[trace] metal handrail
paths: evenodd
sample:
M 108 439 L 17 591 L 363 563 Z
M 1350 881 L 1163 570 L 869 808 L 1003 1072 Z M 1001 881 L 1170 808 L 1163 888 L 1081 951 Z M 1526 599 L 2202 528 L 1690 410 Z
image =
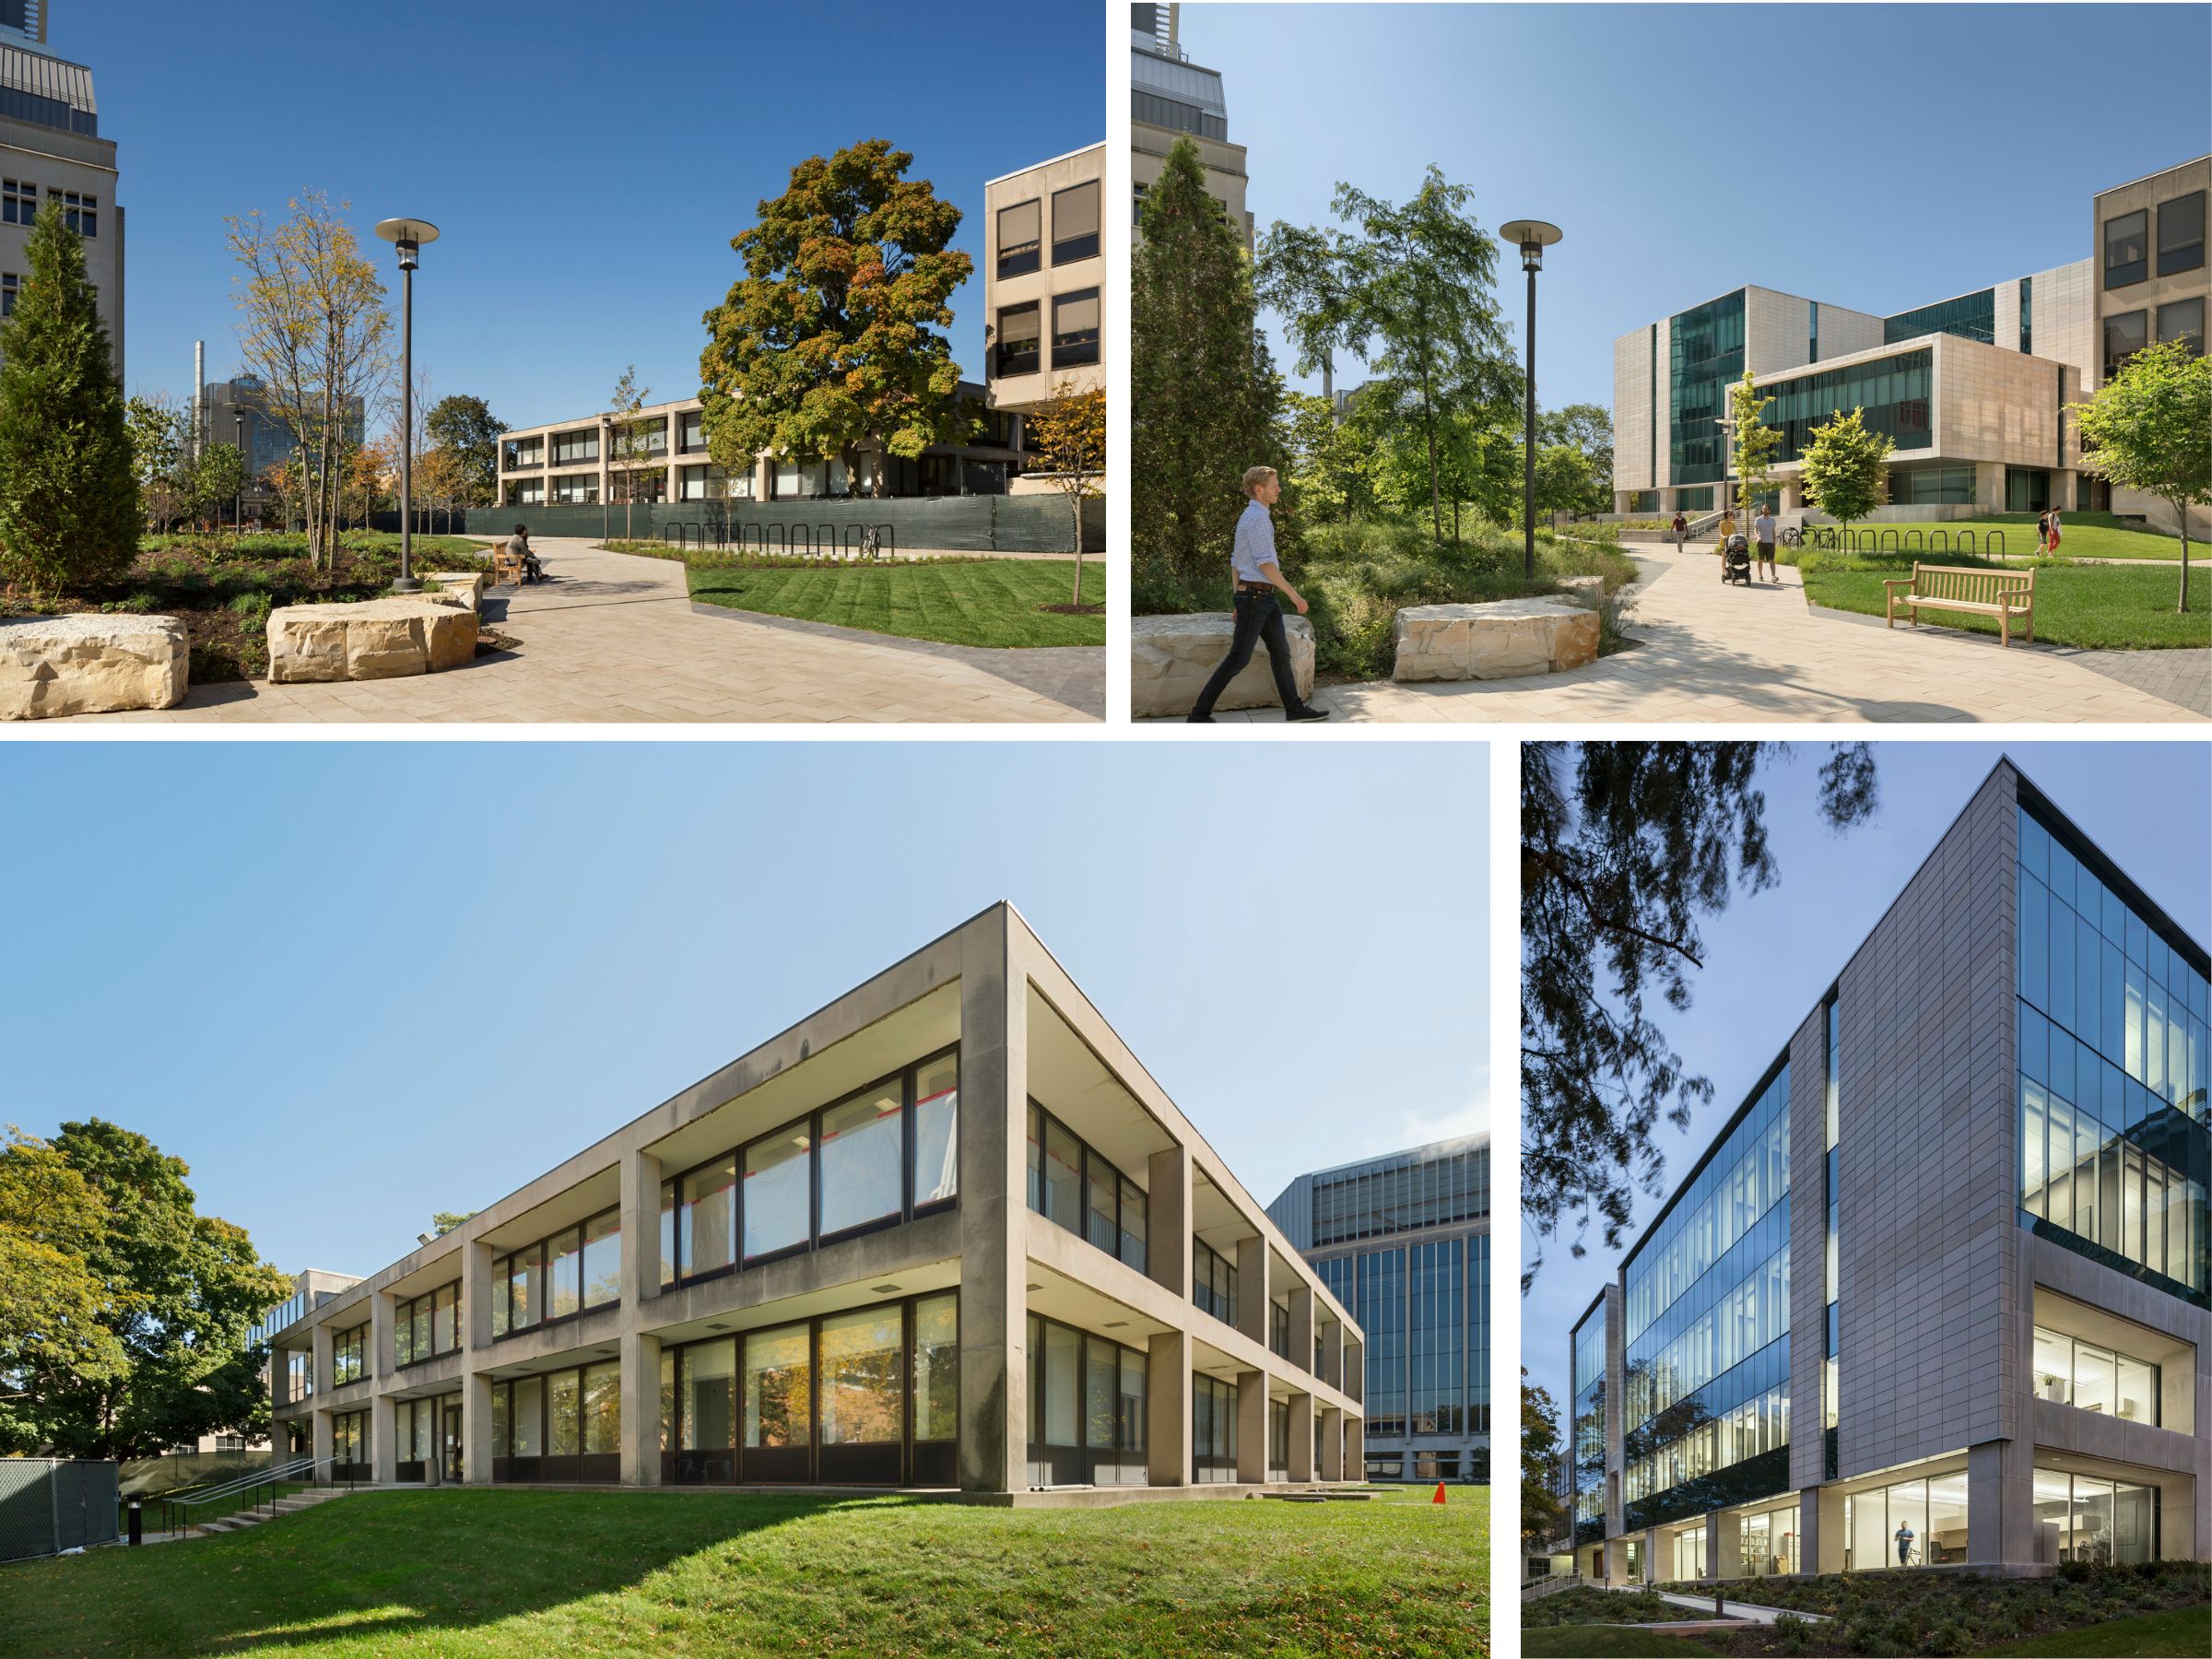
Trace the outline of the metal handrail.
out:
M 323 1464 L 335 1464 L 335 1459 L 320 1459 L 309 1454 L 188 1497 L 166 1497 L 161 1500 L 163 1531 L 184 1532 L 193 1526 L 192 1511 L 210 1503 L 247 1496 L 252 1502 L 239 1507 L 263 1508 L 262 1488 L 268 1488 L 268 1504 L 273 1507 L 277 1496 L 275 1488 L 290 1480 L 308 1486 L 317 1485 L 316 1472 Z

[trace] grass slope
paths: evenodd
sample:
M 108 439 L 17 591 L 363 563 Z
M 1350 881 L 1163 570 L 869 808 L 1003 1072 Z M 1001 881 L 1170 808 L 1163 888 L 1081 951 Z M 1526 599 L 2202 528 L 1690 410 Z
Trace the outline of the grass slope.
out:
M 2037 572 L 2033 633 L 2038 642 L 2089 648 L 2212 647 L 2212 567 L 2191 571 L 2189 613 L 2176 612 L 2180 573 L 2172 568 L 2083 565 L 2065 561 L 1990 561 L 1948 557 L 1947 562 L 1967 566 L 2034 563 Z M 1911 577 L 1912 556 L 1826 553 L 1807 550 L 1797 558 L 1808 598 L 1815 604 L 1878 617 L 1884 615 L 1883 580 Z M 1966 613 L 1927 610 L 1921 626 L 1959 629 L 1995 636 L 1995 619 Z
M 1983 1651 L 1994 1653 L 2062 1655 L 2076 1659 L 2096 1659 L 2107 1655 L 2185 1655 L 2199 1659 L 2212 1649 L 2212 1608 L 2199 1606 L 2119 1619 L 2105 1624 L 2006 1643 Z
M 2178 560 L 2182 555 L 2179 538 L 2142 529 L 2124 527 L 2111 514 L 2063 512 L 2061 557 L 2081 558 Z M 1861 524 L 1853 527 L 1863 536 L 1871 531 L 1882 536 L 1894 530 L 1900 545 L 1907 532 L 1917 530 L 1923 536 L 1923 560 L 1938 563 L 1950 557 L 1947 551 L 1925 549 L 1931 533 L 1941 529 L 1954 547 L 1961 531 L 1972 531 L 1980 547 L 1993 529 L 2002 531 L 2006 558 L 2032 557 L 2036 551 L 2036 514 L 1998 514 L 1957 521 Z M 2190 552 L 2192 563 L 2207 552 L 2201 541 L 2193 538 Z
M 751 566 L 708 558 L 687 562 L 690 596 L 698 602 L 913 639 L 968 646 L 1006 647 L 1104 645 L 1104 614 L 1067 615 L 1040 609 L 1071 600 L 1075 574 L 1069 562 L 995 559 L 804 568 Z M 1102 606 L 1107 592 L 1103 559 L 1084 564 L 1084 603 Z
M 577 1654 L 1029 1655 L 1121 1659 L 1143 1655 L 1394 1655 L 1404 1659 L 1463 1659 L 1488 1653 L 1488 1505 L 1477 1500 L 1435 1509 L 1417 1494 L 1315 1506 L 1231 1500 L 1137 1504 L 1107 1511 L 1012 1511 L 875 1498 L 700 1491 L 590 1494 L 468 1490 L 360 1493 L 247 1532 L 137 1550 L 113 1549 L 0 1569 L 0 1624 L 8 1655 L 213 1653 L 266 1645 L 324 1656 L 423 1653 L 460 1656 Z

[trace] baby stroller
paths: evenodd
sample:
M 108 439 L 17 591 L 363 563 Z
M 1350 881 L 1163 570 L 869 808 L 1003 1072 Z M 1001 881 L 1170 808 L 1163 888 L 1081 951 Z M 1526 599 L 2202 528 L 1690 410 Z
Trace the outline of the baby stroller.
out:
M 1747 586 L 1751 584 L 1751 566 L 1747 537 L 1740 533 L 1731 535 L 1726 540 L 1722 556 L 1722 579 L 1724 582 L 1736 582 Z

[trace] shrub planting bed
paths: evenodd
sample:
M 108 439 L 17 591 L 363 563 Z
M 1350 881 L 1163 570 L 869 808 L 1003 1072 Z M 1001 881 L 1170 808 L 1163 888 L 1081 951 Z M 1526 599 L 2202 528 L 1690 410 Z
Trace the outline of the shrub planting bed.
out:
M 1637 1624 L 1695 1619 L 1710 1617 L 1710 1613 L 1687 1609 L 1649 1591 L 1615 1591 L 1580 1586 L 1523 1604 L 1522 1623 L 1524 1629 L 1583 1624 Z

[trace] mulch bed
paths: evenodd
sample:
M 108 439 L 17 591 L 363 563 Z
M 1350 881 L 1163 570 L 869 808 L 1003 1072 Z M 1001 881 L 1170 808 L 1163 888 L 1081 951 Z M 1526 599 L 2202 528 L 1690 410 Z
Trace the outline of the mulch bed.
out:
M 1039 611 L 1047 613 L 1077 616 L 1103 615 L 1107 607 L 1103 605 L 1081 605 L 1062 603 L 1042 605 L 1036 607 Z

